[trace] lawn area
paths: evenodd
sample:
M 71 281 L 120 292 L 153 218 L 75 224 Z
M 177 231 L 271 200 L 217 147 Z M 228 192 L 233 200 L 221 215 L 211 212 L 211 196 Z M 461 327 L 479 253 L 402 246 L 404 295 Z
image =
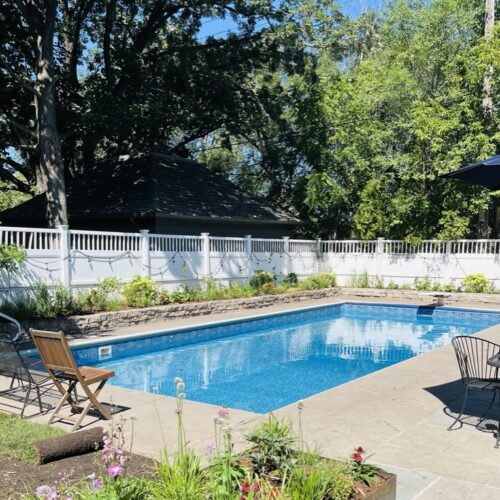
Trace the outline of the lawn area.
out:
M 35 441 L 48 438 L 60 436 L 65 434 L 65 432 L 57 428 L 42 424 L 35 423 L 18 417 L 13 415 L 9 415 L 0 412 L 0 456 L 12 457 L 27 463 L 37 464 L 38 460 L 37 452 L 33 445 Z

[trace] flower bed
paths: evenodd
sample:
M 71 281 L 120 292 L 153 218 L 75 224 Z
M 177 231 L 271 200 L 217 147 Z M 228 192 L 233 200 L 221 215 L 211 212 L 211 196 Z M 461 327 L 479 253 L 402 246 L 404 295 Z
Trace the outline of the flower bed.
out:
M 320 453 L 307 447 L 302 438 L 302 421 L 303 403 L 297 403 L 299 427 L 296 433 L 289 421 L 277 419 L 272 415 L 246 436 L 247 450 L 235 455 L 233 441 L 233 430 L 229 411 L 225 408 L 220 408 L 214 418 L 214 442 L 206 447 L 205 457 L 189 448 L 183 425 L 185 386 L 182 379 L 176 378 L 177 399 L 176 414 L 178 435 L 176 450 L 170 455 L 165 451 L 150 477 L 136 476 L 128 473 L 130 450 L 126 450 L 122 421 L 105 436 L 103 450 L 97 454 L 96 475 L 75 481 L 63 473 L 53 484 L 39 485 L 34 497 L 45 500 L 56 498 L 68 500 L 86 499 L 93 500 L 112 498 L 119 500 L 182 498 L 196 500 L 234 499 L 239 500 L 267 500 L 276 499 L 299 500 L 343 500 L 367 498 L 390 500 L 395 499 L 395 476 L 387 473 L 366 461 L 365 450 L 360 447 L 356 448 L 349 459 L 330 460 L 322 458 Z

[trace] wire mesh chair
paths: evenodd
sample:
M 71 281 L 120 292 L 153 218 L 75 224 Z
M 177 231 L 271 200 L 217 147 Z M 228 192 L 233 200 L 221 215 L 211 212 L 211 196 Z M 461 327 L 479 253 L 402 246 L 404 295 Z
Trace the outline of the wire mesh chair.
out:
M 51 380 L 47 373 L 33 368 L 36 364 L 35 359 L 31 365 L 21 356 L 13 339 L 9 333 L 2 332 L 0 335 L 0 374 L 12 379 L 9 388 L 4 390 L 0 391 L 0 396 L 14 397 L 20 393 L 25 393 L 21 400 L 23 405 L 20 416 L 23 417 L 27 406 L 37 401 L 41 413 L 44 411 L 42 400 L 42 396 L 48 389 L 47 382 L 52 386 Z
M 498 376 L 498 367 L 488 364 L 489 359 L 500 353 L 500 345 L 474 336 L 457 336 L 452 339 L 452 345 L 455 351 L 456 356 L 465 390 L 463 404 L 459 414 L 448 428 L 448 430 L 452 430 L 456 423 L 460 422 L 466 407 L 470 389 L 475 390 L 493 392 L 493 396 L 486 410 L 480 418 L 478 425 L 482 422 L 498 396 L 499 408 L 499 416 L 496 437 L 495 449 L 500 446 L 500 380 Z

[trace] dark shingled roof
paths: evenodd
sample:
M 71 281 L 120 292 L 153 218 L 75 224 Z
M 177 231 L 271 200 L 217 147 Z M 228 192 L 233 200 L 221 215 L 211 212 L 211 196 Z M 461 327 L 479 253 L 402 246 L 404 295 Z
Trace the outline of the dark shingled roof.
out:
M 109 217 L 159 215 L 174 217 L 194 217 L 208 219 L 230 219 L 294 224 L 300 222 L 297 218 L 273 208 L 266 202 L 240 189 L 229 181 L 218 175 L 211 172 L 202 165 L 193 161 L 179 157 L 159 154 L 145 154 L 147 155 L 111 157 L 97 162 L 95 166 L 83 176 L 67 183 L 67 196 L 69 217 Z M 10 219 L 26 218 L 39 219 L 45 212 L 45 195 L 40 195 L 18 206 L 0 213 L 0 220 L 6 225 Z

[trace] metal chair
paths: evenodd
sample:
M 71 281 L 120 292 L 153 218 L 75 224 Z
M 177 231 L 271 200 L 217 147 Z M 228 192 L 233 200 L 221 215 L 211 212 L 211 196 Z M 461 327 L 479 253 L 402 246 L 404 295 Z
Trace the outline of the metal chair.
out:
M 36 369 L 39 360 L 31 359 L 33 360 L 24 359 L 18 350 L 14 339 L 19 339 L 21 332 L 21 328 L 18 321 L 3 313 L 0 313 L 1 317 L 15 324 L 18 330 L 17 335 L 13 336 L 4 332 L 0 333 L 0 374 L 12 379 L 8 389 L 0 391 L 0 396 L 14 396 L 18 393 L 24 393 L 23 404 L 21 412 L 21 417 L 23 417 L 27 406 L 37 401 L 40 411 L 43 412 L 42 395 L 49 390 L 48 383 L 52 386 L 51 380 L 47 373 Z M 32 399 L 31 396 L 34 390 L 36 394 Z
M 489 359 L 500 353 L 500 345 L 474 336 L 457 336 L 452 339 L 452 345 L 455 351 L 456 356 L 465 390 L 463 405 L 459 414 L 448 428 L 448 430 L 452 430 L 456 423 L 460 422 L 467 404 L 469 390 L 475 390 L 493 392 L 493 396 L 486 411 L 482 414 L 477 425 L 482 422 L 498 396 L 499 408 L 499 417 L 496 435 L 496 441 L 495 448 L 499 448 L 500 444 L 500 380 L 498 376 L 498 367 L 488 364 Z

